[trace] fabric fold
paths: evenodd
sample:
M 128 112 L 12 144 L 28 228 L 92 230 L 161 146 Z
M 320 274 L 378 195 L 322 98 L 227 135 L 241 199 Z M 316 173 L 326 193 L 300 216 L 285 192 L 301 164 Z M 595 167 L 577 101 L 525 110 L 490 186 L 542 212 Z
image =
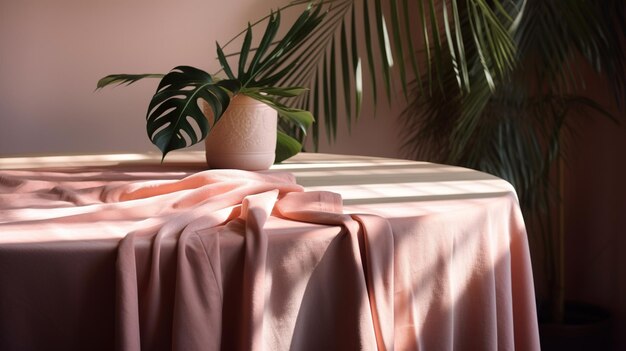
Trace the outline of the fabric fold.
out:
M 271 213 L 278 195 L 278 190 L 250 196 L 243 200 L 241 217 L 245 222 L 245 255 L 243 279 L 244 298 L 242 302 L 243 310 L 241 337 L 241 350 L 258 350 L 263 343 L 263 320 L 265 309 L 265 301 L 264 286 L 265 282 L 268 239 L 263 227 Z
M 307 192 L 305 193 L 289 193 L 277 203 L 277 211 L 283 216 L 292 220 L 331 225 L 341 226 L 347 229 L 352 245 L 355 264 L 363 270 L 362 283 L 365 288 L 369 302 L 368 306 L 371 311 L 371 321 L 376 337 L 377 350 L 394 350 L 394 312 L 393 257 L 394 247 L 391 227 L 386 219 L 372 215 L 343 215 L 341 198 L 338 194 L 326 192 Z
M 217 350 L 223 348 L 222 341 L 230 340 L 236 333 L 239 350 L 256 350 L 273 349 L 278 345 L 264 339 L 270 331 L 263 321 L 272 313 L 267 305 L 273 279 L 268 264 L 268 221 L 300 222 L 328 227 L 340 227 L 349 242 L 347 251 L 338 251 L 348 255 L 350 283 L 343 287 L 358 311 L 353 322 L 344 323 L 345 340 L 325 340 L 326 345 L 348 345 L 364 349 L 393 350 L 393 239 L 390 226 L 382 218 L 365 215 L 350 216 L 342 214 L 342 199 L 338 194 L 326 192 L 303 192 L 290 174 L 280 173 L 267 174 L 238 171 L 206 171 L 175 181 L 154 181 L 118 185 L 103 190 L 100 197 L 108 203 L 158 203 L 159 209 L 150 225 L 131 232 L 120 243 L 118 253 L 118 303 L 117 350 Z M 223 296 L 225 292 L 223 271 L 228 257 L 223 257 L 222 237 L 241 236 L 240 256 L 242 260 L 239 325 L 236 330 L 223 329 Z M 312 350 L 312 340 L 306 339 L 306 346 L 290 340 L 289 345 Z

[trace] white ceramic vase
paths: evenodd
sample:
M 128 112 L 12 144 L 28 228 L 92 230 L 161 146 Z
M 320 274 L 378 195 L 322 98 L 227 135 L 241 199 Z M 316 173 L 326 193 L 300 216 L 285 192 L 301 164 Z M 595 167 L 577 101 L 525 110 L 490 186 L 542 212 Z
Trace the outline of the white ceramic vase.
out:
M 231 101 L 227 109 L 210 131 L 205 141 L 206 162 L 210 168 L 237 169 L 254 171 L 267 169 L 274 163 L 277 134 L 277 112 L 265 104 L 244 95 L 236 95 Z

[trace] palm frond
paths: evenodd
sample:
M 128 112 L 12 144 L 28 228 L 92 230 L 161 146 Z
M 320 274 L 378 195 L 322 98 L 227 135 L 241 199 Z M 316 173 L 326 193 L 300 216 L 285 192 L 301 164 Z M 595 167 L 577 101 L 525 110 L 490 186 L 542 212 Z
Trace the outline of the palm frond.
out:
M 481 170 L 508 180 L 516 188 L 525 218 L 536 231 L 529 236 L 531 243 L 540 243 L 549 259 L 545 263 L 548 287 L 552 289 L 553 321 L 562 320 L 562 289 L 558 282 L 563 272 L 558 261 L 553 261 L 559 246 L 552 232 L 554 223 L 550 219 L 549 210 L 560 201 L 560 187 L 554 185 L 552 177 L 557 159 L 566 159 L 570 124 L 583 112 L 620 122 L 603 105 L 583 95 L 588 76 L 581 73 L 591 67 L 606 81 L 620 107 L 625 108 L 626 78 L 624 44 L 626 15 L 624 2 L 619 0 L 597 1 L 586 0 L 574 1 L 512 0 L 491 4 L 495 10 L 491 13 L 479 11 L 488 3 L 477 1 L 442 1 L 444 26 L 448 49 L 439 57 L 425 53 L 431 62 L 421 81 L 415 80 L 410 83 L 413 91 L 407 108 L 402 115 L 404 148 L 406 156 L 433 161 L 454 164 Z M 499 21 L 508 25 L 508 32 L 488 27 Z M 466 61 L 467 73 L 457 63 Z M 446 15 L 451 8 L 460 17 Z M 514 38 L 513 45 L 504 39 L 508 36 Z M 419 94 L 424 90 L 431 94 Z
M 522 6 L 511 6 L 512 0 L 446 0 L 442 2 L 434 0 L 421 0 L 412 6 L 408 0 L 393 0 L 386 2 L 379 0 L 329 0 L 310 2 L 299 0 L 279 8 L 277 12 L 318 4 L 326 15 L 318 26 L 309 33 L 299 49 L 292 52 L 266 72 L 257 76 L 262 79 L 297 61 L 288 74 L 272 82 L 281 86 L 300 86 L 309 88 L 313 98 L 300 97 L 285 103 L 294 107 L 318 112 L 317 119 L 325 122 L 327 140 L 332 141 L 341 120 L 350 128 L 353 120 L 357 118 L 361 109 L 363 90 L 362 78 L 368 81 L 370 104 L 376 107 L 380 88 L 391 101 L 391 88 L 398 77 L 403 91 L 408 92 L 409 81 L 413 79 L 438 82 L 438 85 L 428 84 L 429 92 L 421 89 L 420 93 L 432 94 L 432 89 L 444 90 L 444 77 L 453 66 L 458 90 L 468 94 L 476 86 L 479 91 L 486 81 L 492 91 L 495 81 L 503 79 L 513 67 L 516 56 L 514 41 L 509 32 L 519 16 Z M 428 63 L 424 73 L 419 62 L 423 57 Z M 318 145 L 318 129 L 313 130 L 314 145 Z M 296 129 L 288 133 L 296 137 L 303 136 Z M 473 53 L 480 53 L 481 60 L 474 60 Z M 395 62 L 398 70 L 391 71 Z M 224 56 L 239 55 L 235 52 Z M 261 23 L 256 21 L 251 27 Z
M 611 1 L 612 9 L 621 8 L 622 17 L 611 14 L 606 19 L 608 3 L 588 1 L 563 2 L 555 1 L 510 1 L 500 12 L 513 9 L 508 17 L 513 18 L 523 11 L 524 17 L 516 23 L 512 34 L 517 44 L 517 64 L 510 67 L 511 71 L 501 79 L 489 82 L 481 72 L 485 62 L 502 61 L 494 53 L 495 46 L 489 43 L 485 46 L 491 54 L 481 53 L 477 43 L 493 41 L 489 37 L 464 39 L 462 43 L 470 63 L 467 75 L 473 85 L 469 92 L 463 92 L 463 84 L 455 88 L 453 81 L 459 82 L 459 69 L 455 64 L 459 51 L 450 49 L 441 62 L 450 62 L 441 82 L 423 77 L 433 95 L 428 96 L 420 95 L 415 81 L 412 101 L 402 117 L 405 122 L 405 152 L 411 156 L 470 166 L 496 174 L 512 182 L 521 194 L 538 197 L 537 192 L 545 191 L 547 186 L 533 186 L 534 178 L 542 177 L 560 149 L 557 136 L 566 122 L 565 117 L 575 104 L 581 104 L 603 115 L 610 116 L 600 105 L 588 99 L 584 100 L 572 92 L 584 86 L 578 61 L 582 56 L 600 72 L 604 72 L 617 94 L 624 91 L 626 76 L 624 69 L 624 52 L 616 26 L 623 18 L 623 6 Z M 473 28 L 486 22 L 474 22 L 476 4 L 459 10 L 461 25 Z M 448 43 L 456 41 L 451 32 L 445 33 Z M 433 90 L 437 85 L 443 85 L 446 95 Z M 498 137 L 484 134 L 490 130 L 498 131 Z M 496 118 L 496 112 L 506 116 Z M 494 120 L 499 121 L 497 126 L 492 124 Z
M 404 95 L 405 99 L 408 99 L 407 76 L 405 61 L 404 48 L 401 32 L 401 27 L 403 23 L 400 19 L 399 9 L 397 0 L 390 0 L 391 21 L 392 27 L 393 38 L 395 46 L 395 55 L 397 59 L 402 90 Z
M 165 74 L 114 74 L 101 78 L 97 83 L 97 90 L 107 86 L 115 84 L 120 85 L 129 85 L 134 83 L 142 79 L 147 78 L 163 78 Z

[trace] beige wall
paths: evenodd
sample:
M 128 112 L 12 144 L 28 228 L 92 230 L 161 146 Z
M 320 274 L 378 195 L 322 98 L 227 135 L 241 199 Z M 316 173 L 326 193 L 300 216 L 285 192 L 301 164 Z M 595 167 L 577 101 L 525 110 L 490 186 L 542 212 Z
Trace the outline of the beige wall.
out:
M 213 73 L 218 66 L 215 57 L 215 41 L 225 42 L 245 27 L 246 23 L 268 14 L 270 7 L 286 4 L 287 0 L 245 0 L 229 1 L 207 0 L 88 0 L 59 0 L 55 1 L 33 0 L 0 0 L 0 155 L 43 153 L 127 152 L 158 151 L 147 139 L 144 125 L 146 108 L 157 84 L 156 80 L 144 81 L 129 87 L 108 88 L 94 92 L 97 79 L 112 73 L 163 73 L 178 65 L 193 65 Z M 323 142 L 322 151 L 343 152 L 395 156 L 397 147 L 394 123 L 384 123 L 371 117 L 372 112 L 367 113 L 350 137 L 340 137 L 341 142 L 331 146 Z M 381 115 L 389 115 L 384 106 L 377 111 Z

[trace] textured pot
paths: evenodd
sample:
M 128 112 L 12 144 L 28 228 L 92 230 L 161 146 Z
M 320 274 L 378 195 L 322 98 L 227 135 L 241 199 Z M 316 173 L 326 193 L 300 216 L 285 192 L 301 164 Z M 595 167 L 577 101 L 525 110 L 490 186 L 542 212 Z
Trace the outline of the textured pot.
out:
M 223 168 L 249 170 L 254 171 L 267 169 L 274 163 L 277 134 L 277 112 L 265 104 L 244 95 L 237 95 L 231 101 L 227 109 L 220 119 L 210 131 L 205 141 L 206 162 L 210 168 Z

